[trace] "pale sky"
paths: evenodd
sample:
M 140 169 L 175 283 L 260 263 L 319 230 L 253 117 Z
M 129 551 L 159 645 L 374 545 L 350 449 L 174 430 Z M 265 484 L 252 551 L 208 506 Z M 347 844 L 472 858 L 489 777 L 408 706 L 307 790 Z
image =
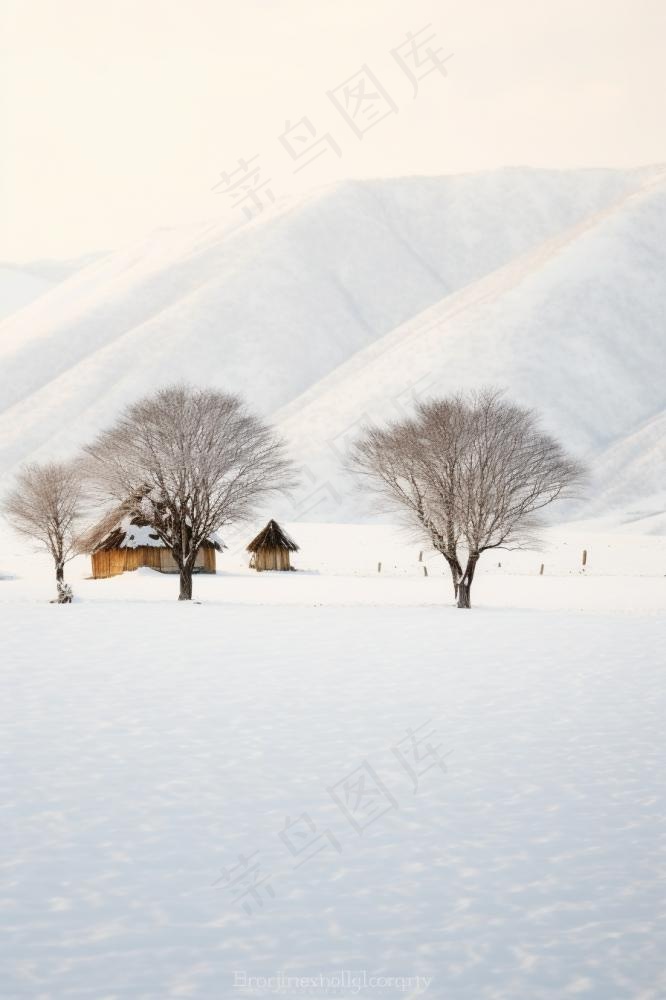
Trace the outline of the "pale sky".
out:
M 60 258 L 128 243 L 155 228 L 242 212 L 228 193 L 211 191 L 223 172 L 238 169 L 239 159 L 259 155 L 260 178 L 277 199 L 346 177 L 452 173 L 517 164 L 550 167 L 641 165 L 666 161 L 666 0 L 332 0 L 0 0 L 0 137 L 0 260 L 18 261 L 50 256 Z M 449 55 L 446 77 L 436 68 L 414 85 L 391 52 L 404 42 L 408 31 L 417 36 L 418 76 L 433 66 L 427 48 Z M 309 137 L 305 125 L 290 133 L 293 145 L 305 152 L 295 161 L 278 141 L 288 120 L 294 128 L 306 115 L 316 135 Z M 361 139 L 326 92 L 333 91 L 362 134 Z M 376 81 L 358 75 L 365 64 Z M 413 49 L 401 49 L 409 68 Z M 386 95 L 372 98 L 378 82 Z M 317 151 L 322 154 L 294 174 Z

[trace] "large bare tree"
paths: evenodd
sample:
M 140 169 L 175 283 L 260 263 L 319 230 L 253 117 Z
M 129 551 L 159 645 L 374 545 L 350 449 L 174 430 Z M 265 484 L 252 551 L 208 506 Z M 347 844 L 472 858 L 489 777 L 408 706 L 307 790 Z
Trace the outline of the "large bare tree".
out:
M 2 507 L 5 517 L 18 533 L 37 542 L 39 547 L 47 551 L 54 561 L 59 596 L 64 600 L 69 591 L 64 584 L 64 564 L 76 554 L 75 545 L 76 532 L 83 512 L 83 496 L 80 469 L 75 463 L 52 462 L 43 464 L 32 463 L 25 466 L 18 472 L 14 486 L 4 499 Z
M 203 541 L 212 533 L 251 515 L 260 500 L 291 485 L 292 473 L 280 438 L 261 420 L 249 412 L 240 397 L 209 389 L 198 389 L 176 384 L 128 406 L 113 426 L 85 448 L 87 473 L 92 487 L 103 499 L 119 505 L 126 514 L 145 517 L 171 552 L 180 571 L 180 600 L 192 599 L 192 579 L 196 556 Z
M 419 404 L 414 417 L 384 428 L 367 428 L 351 448 L 351 465 L 390 506 L 420 526 L 436 550 L 441 552 L 450 567 L 458 607 L 471 607 L 471 588 L 478 560 L 486 549 L 518 546 L 530 543 L 539 512 L 554 501 L 571 495 L 582 478 L 582 468 L 553 438 L 541 431 L 534 412 L 507 402 L 499 390 L 488 389 L 465 395 L 460 394 Z M 466 555 L 464 568 L 458 551 L 464 548 Z

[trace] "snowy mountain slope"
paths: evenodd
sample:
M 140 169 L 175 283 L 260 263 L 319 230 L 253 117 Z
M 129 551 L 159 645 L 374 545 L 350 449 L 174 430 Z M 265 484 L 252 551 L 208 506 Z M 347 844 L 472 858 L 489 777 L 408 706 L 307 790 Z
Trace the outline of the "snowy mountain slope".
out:
M 0 321 L 35 301 L 58 284 L 102 257 L 102 253 L 90 253 L 80 257 L 64 260 L 43 259 L 16 264 L 0 262 Z M 11 326 L 0 326 L 0 335 L 10 332 Z
M 0 264 L 0 320 L 33 302 L 52 287 L 53 282 L 11 265 Z
M 589 505 L 589 513 L 602 512 L 609 509 L 620 509 L 626 512 L 625 521 L 630 524 L 641 522 L 641 529 L 650 532 L 666 533 L 666 409 L 645 421 L 641 426 L 612 445 L 595 458 L 594 469 L 598 492 Z
M 480 175 L 343 183 L 273 217 L 233 230 L 215 225 L 162 232 L 140 245 L 94 263 L 0 327 L 0 467 L 8 467 L 41 449 L 45 453 L 69 448 L 113 416 L 122 404 L 160 383 L 183 377 L 241 391 L 266 414 L 290 401 L 355 354 L 420 311 L 592 215 L 619 203 L 653 175 L 654 171 L 552 171 L 509 169 Z
M 36 260 L 31 260 L 21 265 L 23 269 L 34 276 L 45 280 L 54 285 L 65 280 L 106 256 L 108 252 L 102 251 L 91 251 L 78 256 L 63 259 L 57 258 L 40 258 Z
M 349 437 L 368 419 L 381 420 L 406 412 L 415 396 L 490 383 L 506 386 L 513 397 L 542 411 L 546 426 L 580 454 L 592 459 L 609 449 L 593 472 L 591 496 L 599 512 L 654 489 L 646 480 L 643 467 L 654 465 L 655 484 L 663 474 L 663 419 L 636 435 L 635 428 L 661 411 L 666 403 L 666 365 L 663 340 L 663 320 L 666 313 L 666 242 L 666 183 L 657 177 L 637 193 L 453 295 L 364 350 L 275 416 L 305 468 L 306 487 L 284 514 L 323 520 L 358 519 L 364 500 L 353 492 L 341 464 Z M 622 473 L 622 489 L 615 489 L 613 456 Z

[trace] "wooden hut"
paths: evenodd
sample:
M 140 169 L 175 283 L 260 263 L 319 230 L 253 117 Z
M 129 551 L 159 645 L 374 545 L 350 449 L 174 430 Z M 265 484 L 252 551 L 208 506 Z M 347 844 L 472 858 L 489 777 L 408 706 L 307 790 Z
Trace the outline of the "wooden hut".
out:
M 81 548 L 91 554 L 92 578 L 105 578 L 142 567 L 148 567 L 163 573 L 178 573 L 178 567 L 171 553 L 149 523 L 140 517 L 120 516 L 116 512 L 103 520 L 84 537 Z M 216 553 L 224 548 L 222 541 L 214 534 L 202 544 L 197 555 L 194 573 L 216 573 Z
M 290 570 L 290 553 L 298 551 L 299 547 L 279 525 L 276 521 L 271 519 L 265 527 L 247 546 L 247 551 L 251 553 L 250 567 L 260 571 L 271 570 L 275 571 Z

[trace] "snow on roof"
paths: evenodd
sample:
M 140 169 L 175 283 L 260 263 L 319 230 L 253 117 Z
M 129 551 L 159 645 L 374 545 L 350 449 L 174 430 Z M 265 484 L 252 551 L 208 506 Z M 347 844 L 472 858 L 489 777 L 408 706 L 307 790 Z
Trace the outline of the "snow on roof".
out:
M 119 529 L 124 532 L 124 537 L 117 547 L 122 548 L 155 547 L 165 547 L 159 536 L 150 525 L 138 524 L 132 521 L 131 517 L 125 517 L 120 522 Z
M 101 522 L 97 529 L 93 529 L 89 536 L 88 551 L 95 552 L 116 549 L 132 549 L 144 547 L 167 548 L 153 527 L 142 518 L 125 515 L 113 523 L 106 520 Z M 204 545 L 212 545 L 218 552 L 226 547 L 220 536 L 216 533 L 211 533 L 205 540 Z

